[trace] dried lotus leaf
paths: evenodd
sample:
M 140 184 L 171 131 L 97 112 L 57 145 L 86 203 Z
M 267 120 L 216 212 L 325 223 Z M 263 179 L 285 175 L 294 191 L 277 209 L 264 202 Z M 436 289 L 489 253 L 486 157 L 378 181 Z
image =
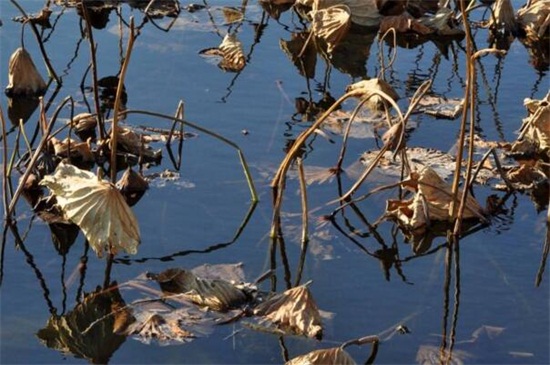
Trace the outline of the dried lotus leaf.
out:
M 140 241 L 140 236 L 138 224 L 134 214 L 118 190 L 111 184 L 105 181 L 98 180 L 97 176 L 87 171 L 81 170 L 74 166 L 60 162 L 54 174 L 45 176 L 40 184 L 49 188 L 55 196 L 66 218 L 80 227 L 92 247 L 98 256 L 102 257 L 104 251 L 115 254 L 122 250 L 130 254 L 135 254 Z
M 314 35 L 324 40 L 327 44 L 327 49 L 328 53 L 331 53 L 348 31 L 350 26 L 350 15 L 351 17 L 350 9 L 344 5 L 338 5 L 319 10 L 314 10 L 311 12 L 312 22 L 312 31 Z
M 515 33 L 517 28 L 517 23 L 516 23 L 514 10 L 512 4 L 510 0 L 496 0 L 492 6 L 494 17 L 491 17 L 489 24 L 490 29 L 494 29 L 496 31 L 501 29 L 509 33 Z
M 24 96 L 43 95 L 47 89 L 47 85 L 38 71 L 29 53 L 23 48 L 18 48 L 11 56 L 9 62 L 8 85 L 6 88 L 6 94 L 9 96 Z
M 171 268 L 159 274 L 149 274 L 150 278 L 158 282 L 164 292 L 168 294 L 182 294 L 196 304 L 218 311 L 225 311 L 229 309 L 237 307 L 245 303 L 248 299 L 245 293 L 227 281 L 219 279 L 207 279 L 198 277 L 190 271 L 177 268 Z
M 358 25 L 366 27 L 378 27 L 381 17 L 378 11 L 376 0 L 297 0 L 296 4 L 310 7 L 316 10 L 324 9 L 338 5 L 346 5 L 350 10 L 352 22 Z
M 525 32 L 527 38 L 538 39 L 550 36 L 550 2 L 546 0 L 535 0 L 528 2 L 528 6 L 523 7 L 517 11 L 517 20 Z
M 222 60 L 219 64 L 219 67 L 225 71 L 234 72 L 238 72 L 245 68 L 246 62 L 241 42 L 237 39 L 236 35 L 232 34 L 227 34 L 220 45 L 219 49 L 222 53 Z
M 385 94 L 390 98 L 395 101 L 399 100 L 399 96 L 394 90 L 389 83 L 382 79 L 376 78 L 368 80 L 363 80 L 349 85 L 346 89 L 347 92 L 357 90 L 362 92 L 361 99 L 369 98 L 366 103 L 367 107 L 373 110 L 383 110 L 384 105 L 388 105 L 388 101 L 378 95 L 370 96 L 375 91 L 381 92 Z
M 141 198 L 149 187 L 147 180 L 140 174 L 134 171 L 129 167 L 128 167 L 117 183 L 116 185 L 119 190 L 124 197 L 129 206 L 135 205 Z
M 306 336 L 311 338 L 322 339 L 323 332 L 319 310 L 309 290 L 305 284 L 276 295 L 257 306 L 254 310 L 254 314 L 274 324 L 281 330 Z
M 330 364 L 351 365 L 355 365 L 356 363 L 353 359 L 344 349 L 340 347 L 335 347 L 337 348 L 332 348 L 312 351 L 304 355 L 298 356 L 292 359 L 285 363 L 285 365 L 313 365 Z

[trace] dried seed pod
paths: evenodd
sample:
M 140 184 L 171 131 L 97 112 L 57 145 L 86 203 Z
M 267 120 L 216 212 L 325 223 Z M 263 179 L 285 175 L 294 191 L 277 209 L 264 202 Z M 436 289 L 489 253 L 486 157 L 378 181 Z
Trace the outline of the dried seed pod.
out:
M 19 48 L 11 55 L 9 63 L 9 71 L 8 75 L 9 83 L 5 91 L 8 96 L 24 96 L 43 95 L 47 89 L 47 85 L 37 70 L 29 53 L 23 48 Z

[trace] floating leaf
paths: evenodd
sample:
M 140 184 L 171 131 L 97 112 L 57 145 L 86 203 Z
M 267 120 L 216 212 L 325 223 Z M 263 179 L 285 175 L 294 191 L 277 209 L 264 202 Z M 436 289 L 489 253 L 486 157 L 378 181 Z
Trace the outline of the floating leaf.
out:
M 452 99 L 441 97 L 428 95 L 424 95 L 418 103 L 417 111 L 433 116 L 437 118 L 455 119 L 462 111 L 463 105 L 463 98 L 459 99 Z
M 170 294 L 182 294 L 196 304 L 218 311 L 225 311 L 229 309 L 238 307 L 245 303 L 248 299 L 245 293 L 230 282 L 219 279 L 207 279 L 198 277 L 190 271 L 173 267 L 158 274 L 151 273 L 147 275 L 152 279 L 158 282 L 163 292 Z
M 274 324 L 280 329 L 284 331 L 318 339 L 322 338 L 323 332 L 319 310 L 306 284 L 290 289 L 280 294 L 276 294 L 271 298 L 260 304 L 254 310 L 254 314 Z
M 18 48 L 11 56 L 9 62 L 8 85 L 6 88 L 6 94 L 9 96 L 24 96 L 43 95 L 47 89 L 47 85 L 37 70 L 29 53 L 23 48 Z
M 143 156 L 149 161 L 160 161 L 163 152 L 159 149 L 155 150 L 148 145 L 149 139 L 147 135 L 137 133 L 128 127 L 117 126 L 117 147 L 121 148 L 123 151 L 128 152 L 136 156 Z
M 89 138 L 95 139 L 95 129 L 97 125 L 97 121 L 96 117 L 89 113 L 81 113 L 74 116 L 71 121 L 71 125 L 75 132 L 81 140 L 85 141 Z
M 322 39 L 327 43 L 328 47 L 327 52 L 331 53 L 341 40 L 347 33 L 350 26 L 350 9 L 344 5 L 337 5 L 326 8 L 317 10 L 312 10 L 311 15 L 312 21 L 311 30 L 315 36 Z
M 50 142 L 54 150 L 55 155 L 62 158 L 74 158 L 82 160 L 84 162 L 95 162 L 95 157 L 92 152 L 89 144 L 85 142 L 77 142 L 71 139 L 67 138 L 61 141 L 54 137 L 50 138 Z
M 54 174 L 45 176 L 40 184 L 48 187 L 56 197 L 58 203 L 67 219 L 78 225 L 85 235 L 91 246 L 100 258 L 105 250 L 114 254 L 121 250 L 134 255 L 140 242 L 139 226 L 133 212 L 128 206 L 123 197 L 113 185 L 105 181 L 99 180 L 96 175 L 65 163 L 60 163 Z
M 314 365 L 329 364 L 352 365 L 356 364 L 352 357 L 341 347 L 335 347 L 337 348 L 332 348 L 312 351 L 312 352 L 296 357 L 285 363 L 287 365 Z

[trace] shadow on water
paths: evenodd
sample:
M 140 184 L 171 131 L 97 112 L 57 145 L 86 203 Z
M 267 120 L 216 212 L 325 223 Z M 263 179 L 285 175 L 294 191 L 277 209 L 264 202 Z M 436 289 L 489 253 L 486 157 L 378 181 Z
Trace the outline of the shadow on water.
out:
M 35 276 L 19 290 L 38 284 L 44 302 L 28 303 L 45 323 L 25 329 L 24 343 L 34 345 L 37 336 L 41 346 L 32 350 L 60 362 L 48 349 L 92 363 L 107 363 L 118 356 L 126 362 L 141 356 L 125 349 L 127 337 L 162 345 L 206 341 L 188 360 L 192 362 L 286 362 L 299 355 L 333 346 L 338 355 L 366 359 L 366 363 L 412 362 L 438 364 L 486 362 L 535 363 L 548 358 L 545 334 L 526 332 L 521 321 L 536 322 L 541 298 L 521 288 L 533 280 L 533 256 L 539 261 L 534 278 L 536 290 L 548 290 L 547 260 L 550 249 L 550 228 L 536 216 L 548 208 L 548 183 L 523 189 L 497 188 L 494 182 L 504 175 L 499 158 L 509 162 L 510 136 L 517 128 L 501 108 L 511 100 L 507 75 L 516 66 L 511 54 L 500 54 L 492 60 L 474 59 L 476 74 L 470 108 L 471 123 L 458 132 L 458 116 L 432 118 L 420 111 L 407 110 L 398 140 L 379 135 L 400 118 L 390 113 L 388 104 L 376 111 L 362 107 L 368 98 L 357 102 L 339 97 L 344 83 L 380 78 L 400 94 L 399 108 L 415 103 L 418 94 L 444 104 L 463 95 L 471 79 L 464 59 L 470 50 L 463 36 L 436 37 L 412 33 L 381 37 L 377 29 L 352 25 L 336 46 L 314 35 L 300 6 L 269 1 L 223 6 L 211 1 L 183 7 L 179 1 L 47 1 L 40 13 L 29 14 L 23 6 L 33 8 L 36 2 L 12 1 L 1 6 L 20 16 L 6 32 L 21 34 L 22 47 L 36 50 L 50 77 L 43 92 L 6 96 L 8 126 L 1 108 L 2 125 L 4 226 L 0 250 L 0 284 L 5 295 L 17 296 L 12 279 L 29 270 Z M 178 193 L 187 197 L 180 173 L 189 166 L 201 165 L 207 176 L 197 178 L 198 189 L 205 188 L 204 217 L 198 208 L 179 206 L 168 214 L 189 220 L 180 226 L 193 229 L 190 240 L 214 234 L 214 240 L 183 250 L 175 244 L 137 252 L 137 256 L 116 255 L 110 236 L 106 253 L 99 249 L 38 182 L 52 174 L 61 161 L 92 171 L 123 191 L 116 174 L 131 170 L 140 180 L 127 189 L 126 203 L 134 205 L 155 182 L 173 191 L 158 195 L 170 203 Z M 264 94 L 281 98 L 284 128 L 252 125 L 240 134 L 272 134 L 251 148 L 226 126 L 219 127 L 232 138 L 188 119 L 183 99 L 173 114 L 131 107 L 149 90 L 134 89 L 125 69 L 151 61 L 138 55 L 155 42 L 186 42 L 193 38 L 194 56 L 218 67 L 203 78 L 224 76 L 215 89 L 223 94 L 204 106 L 263 120 L 275 121 L 274 109 L 261 116 L 257 109 L 265 109 Z M 419 189 L 423 182 L 405 178 L 418 173 L 418 166 L 443 163 L 433 157 L 406 156 L 403 146 L 427 145 L 430 153 L 451 146 L 467 131 L 491 145 L 486 164 L 491 172 L 481 184 L 472 176 L 463 197 L 486 198 L 482 220 L 475 216 L 448 223 L 430 215 L 427 206 L 432 203 Z M 469 313 L 480 304 L 493 308 L 500 294 L 517 299 L 532 312 L 494 325 Z M 531 274 L 479 272 L 481 265 L 499 264 L 515 254 L 494 244 L 511 232 L 525 240 L 523 268 Z M 537 73 L 525 96 L 538 99 L 548 79 L 548 47 L 523 36 L 522 42 Z M 378 158 L 385 160 L 364 185 L 370 192 L 360 197 L 352 197 L 361 184 L 349 190 L 350 182 L 365 180 L 371 168 L 362 153 L 369 149 L 381 152 Z M 240 176 L 220 161 L 220 145 L 234 149 L 243 172 Z M 227 257 L 251 267 L 250 272 L 267 272 L 252 283 L 234 273 Z M 73 32 L 63 67 L 53 45 L 68 31 Z M 279 170 L 270 167 L 280 162 L 278 154 L 248 165 L 247 160 L 260 158 L 274 144 L 286 154 Z M 2 338 L 17 324 L 4 319 L 17 309 L 10 303 L 3 308 Z M 161 345 L 153 350 L 159 364 L 174 361 L 173 354 Z M 263 184 L 257 194 L 255 175 L 273 179 L 285 166 L 289 169 L 272 185 Z M 285 65 L 263 65 L 265 48 L 278 41 L 279 49 L 268 56 Z M 510 50 L 516 38 L 489 39 L 490 47 Z M 16 346 L 2 344 L 2 361 L 15 362 Z M 237 354 L 217 353 L 229 340 L 243 343 Z M 165 266 L 178 263 L 185 257 L 187 263 L 225 262 L 186 269 Z M 488 30 L 476 25 L 472 41 L 475 52 Z M 272 72 L 274 90 L 262 90 L 263 75 Z M 484 301 L 485 289 L 472 275 L 497 288 Z M 503 334 L 506 325 L 526 339 L 514 348 L 515 334 Z M 349 167 L 342 167 L 347 148 L 349 156 L 363 156 Z M 146 198 L 137 205 L 141 212 L 158 207 Z M 541 252 L 530 251 L 538 237 L 545 233 Z M 407 225 L 403 218 L 427 220 L 422 227 Z M 249 110 L 240 105 L 243 90 L 258 98 L 243 101 Z M 338 314 L 319 311 L 312 297 Z M 39 236 L 47 236 L 48 248 L 34 244 Z M 390 201 L 401 203 L 399 214 L 392 215 Z M 455 159 L 444 168 L 445 176 L 453 175 Z M 160 99 L 181 91 L 167 87 Z M 206 38 L 220 46 L 201 49 Z M 251 194 L 243 215 L 241 197 Z M 217 220 L 237 223 L 212 228 Z M 396 351 L 378 345 L 392 341 Z M 370 350 L 354 349 L 351 345 L 370 345 Z M 326 123 L 310 130 L 312 124 L 324 118 Z M 374 324 L 364 325 L 359 317 L 368 317 Z M 59 274 L 52 274 L 52 262 L 59 265 Z M 396 335 L 409 335 L 414 339 L 401 341 Z M 164 290 L 169 285 L 178 287 L 178 293 Z M 267 206 L 257 198 L 270 196 Z M 294 312 L 297 303 L 308 310 Z M 312 331 L 322 321 L 327 327 Z M 435 134 L 420 134 L 428 127 Z M 538 214 L 526 211 L 533 204 Z M 231 324 L 232 333 L 222 337 Z

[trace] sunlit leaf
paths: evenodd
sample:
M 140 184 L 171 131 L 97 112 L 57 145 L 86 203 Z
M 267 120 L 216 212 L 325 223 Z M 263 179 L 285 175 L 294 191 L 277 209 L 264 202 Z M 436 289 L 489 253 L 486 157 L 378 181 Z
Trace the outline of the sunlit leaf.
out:
M 550 151 L 550 92 L 541 100 L 525 99 L 524 104 L 528 111 L 528 117 L 523 119 L 520 136 L 517 141 L 512 147 L 512 151 L 518 151 L 518 144 L 525 143 L 531 146 L 538 153 L 544 153 L 544 151 Z M 526 145 L 521 148 L 526 148 Z
M 387 101 L 378 95 L 369 96 L 373 94 L 373 91 L 380 91 L 384 93 L 396 102 L 399 98 L 399 96 L 389 84 L 385 80 L 377 78 L 374 78 L 369 80 L 363 80 L 352 84 L 347 86 L 346 91 L 351 91 L 356 90 L 362 92 L 361 98 L 363 99 L 368 98 L 366 104 L 370 109 L 375 110 L 383 110 L 384 105 L 389 105 Z
M 53 314 L 48 321 L 46 327 L 37 331 L 37 337 L 48 347 L 79 358 L 83 358 L 95 364 L 107 364 L 111 356 L 122 344 L 127 336 L 115 334 L 114 327 L 116 322 L 123 319 L 127 324 L 133 321 L 131 314 L 125 307 L 125 303 L 116 287 L 105 291 L 99 289 L 92 293 L 85 295 L 84 300 L 72 310 L 61 316 Z
M 344 5 L 336 5 L 326 8 L 312 11 L 311 14 L 312 19 L 311 30 L 315 36 L 322 39 L 327 43 L 328 47 L 327 52 L 331 53 L 341 40 L 347 33 L 350 26 L 350 11 L 348 7 Z
M 232 34 L 227 34 L 220 45 L 219 48 L 222 53 L 222 60 L 219 64 L 219 67 L 225 71 L 234 72 L 238 72 L 242 70 L 246 65 L 246 61 L 244 53 L 242 47 L 242 43 L 238 40 L 236 35 Z
M 91 162 L 95 161 L 95 157 L 92 152 L 89 144 L 85 142 L 77 142 L 71 139 L 67 138 L 61 141 L 54 137 L 50 138 L 50 142 L 53 147 L 55 155 L 62 158 L 67 158 L 67 157 L 80 159 L 84 162 Z
M 404 182 L 405 187 L 415 192 L 414 198 L 407 200 L 388 200 L 387 205 L 386 215 L 395 218 L 402 224 L 409 229 L 417 231 L 429 227 L 432 221 L 447 221 L 451 215 L 452 187 L 447 183 L 430 167 L 426 167 L 418 173 L 413 171 L 410 179 Z M 483 209 L 471 194 L 468 193 L 462 217 L 465 219 L 474 218 L 485 221 Z M 460 190 L 458 196 L 461 197 L 462 193 Z M 458 206 L 458 201 L 454 206 Z
M 246 302 L 248 299 L 245 293 L 230 282 L 219 279 L 207 279 L 199 277 L 187 270 L 176 268 L 172 268 L 164 271 L 158 274 L 149 274 L 150 278 L 158 282 L 163 292 L 170 294 L 182 294 L 196 304 L 218 311 L 225 311 L 232 308 L 238 307 Z
M 535 39 L 539 39 L 550 36 L 550 2 L 546 0 L 533 0 L 528 2 L 525 6 L 519 9 L 517 13 L 517 20 L 525 32 L 527 38 Z
M 162 153 L 160 149 L 155 150 L 148 145 L 150 138 L 146 135 L 137 133 L 133 130 L 127 127 L 117 126 L 117 147 L 136 156 L 142 156 L 150 160 L 157 161 L 161 159 Z
M 6 94 L 9 96 L 24 95 L 28 96 L 37 95 L 42 95 L 45 93 L 47 86 L 41 75 L 39 73 L 29 53 L 23 48 L 18 48 L 11 56 L 9 62 L 8 85 L 6 88 Z
M 335 347 L 337 348 L 332 348 L 313 351 L 304 355 L 298 356 L 285 363 L 287 365 L 314 365 L 329 364 L 352 365 L 357 364 L 353 359 L 345 350 L 340 347 Z
M 276 294 L 271 298 L 260 304 L 254 310 L 254 314 L 272 323 L 285 332 L 303 335 L 313 338 L 322 339 L 323 332 L 319 310 L 307 286 L 302 285 L 291 289 L 279 294 Z
M 100 258 L 105 251 L 115 254 L 121 250 L 134 255 L 140 242 L 140 237 L 138 223 L 133 212 L 128 206 L 120 192 L 110 183 L 99 180 L 97 176 L 87 171 L 81 170 L 74 166 L 61 162 L 53 175 L 49 175 L 44 177 L 40 184 L 48 187 L 56 197 L 58 203 L 67 219 L 78 225 L 85 235 L 91 246 Z

